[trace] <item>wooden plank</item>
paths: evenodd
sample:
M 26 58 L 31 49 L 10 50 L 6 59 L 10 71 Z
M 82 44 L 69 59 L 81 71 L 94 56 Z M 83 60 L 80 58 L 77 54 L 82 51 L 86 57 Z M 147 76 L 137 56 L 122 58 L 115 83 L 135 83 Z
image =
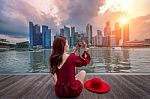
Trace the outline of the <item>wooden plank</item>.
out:
M 9 78 L 13 76 L 11 75 L 0 75 L 0 82 Z
M 53 75 L 43 75 L 37 74 L 39 75 L 8 75 L 2 76 L 0 75 L 1 80 L 0 83 L 0 99 L 11 98 L 21 98 L 26 99 L 30 98 L 41 99 L 59 99 L 55 94 L 54 86 L 54 82 L 52 76 Z M 111 89 L 108 93 L 101 94 L 93 93 L 89 91 L 84 88 L 80 96 L 76 97 L 76 99 L 87 99 L 91 98 L 96 99 L 132 99 L 130 98 L 137 99 L 149 99 L 150 97 L 150 85 L 150 76 L 148 75 L 109 75 L 106 74 L 102 75 L 98 75 L 96 76 L 102 79 L 102 80 L 106 82 L 110 85 Z M 88 75 L 85 81 L 92 78 L 92 77 L 96 77 L 93 75 Z
M 30 96 L 36 98 L 38 98 L 33 96 L 38 96 L 39 98 L 39 94 L 42 94 L 42 92 L 45 92 L 43 88 L 42 90 L 42 86 L 48 85 L 47 84 L 47 81 L 49 85 L 50 84 L 52 83 L 48 81 L 51 81 L 51 78 L 53 77 L 49 76 L 44 76 L 46 77 L 42 77 L 44 78 L 39 81 L 37 81 L 37 83 L 33 85 L 31 89 L 21 97 L 24 98 L 30 98 L 27 96 Z M 47 87 L 49 86 L 45 86 Z M 51 88 L 50 86 L 49 88 Z M 39 93 L 39 91 L 40 91 L 40 92 Z
M 127 75 L 125 76 L 121 76 L 123 77 L 127 80 L 131 82 L 129 83 L 132 83 L 138 88 L 141 90 L 144 90 L 141 92 L 144 92 L 146 94 L 150 94 L 150 87 L 147 86 L 150 86 L 150 83 L 146 82 L 141 78 L 136 79 L 138 78 L 134 78 L 137 77 L 132 75 L 128 76 Z M 145 77 L 144 75 L 143 77 Z M 143 85 L 144 85 L 144 86 L 143 87 Z
M 23 77 L 19 79 L 19 80 L 9 86 L 6 87 L 0 90 L 0 96 L 7 94 L 5 93 L 12 89 L 16 86 L 18 86 L 16 85 L 20 83 L 15 83 L 18 82 L 24 78 L 24 76 L 21 76 Z M 13 76 L 15 77 L 14 74 Z M 11 79 L 10 78 L 10 80 L 11 80 Z M 0 81 L 0 83 L 1 83 L 1 82 Z
M 143 79 L 143 81 L 148 82 L 150 81 L 150 75 L 144 76 L 145 75 L 140 75 L 138 76 L 134 76 L 141 79 Z
M 44 99 L 49 98 L 47 97 L 52 98 L 57 98 L 56 94 L 55 96 L 54 83 L 52 76 L 41 88 L 42 89 L 37 92 L 37 93 L 39 96 L 40 97 Z M 42 90 L 42 91 L 41 92 L 41 90 Z
M 0 81 L 0 89 L 2 90 L 4 88 L 9 86 L 10 85 L 11 85 L 22 78 L 22 76 L 18 76 L 20 75 L 16 76 L 8 76 L 7 79 Z M 8 80 L 8 78 L 9 78 L 9 79 Z
M 31 90 L 32 90 L 33 86 L 37 84 L 37 82 L 41 81 L 45 76 L 43 75 L 37 75 L 39 76 L 34 76 L 30 81 L 29 79 L 25 81 L 27 82 L 27 83 L 21 86 L 21 88 L 22 90 L 15 94 L 13 95 L 16 96 L 18 98 L 22 98 L 22 96 Z M 36 89 L 35 93 L 37 91 Z M 34 93 L 33 94 L 34 96 Z
M 15 82 L 17 83 L 12 84 L 12 85 L 7 87 L 4 89 L 0 91 L 1 94 L 0 93 L 0 97 L 1 95 L 6 97 L 8 96 L 10 98 L 18 98 L 16 97 L 17 95 L 18 94 L 23 91 L 23 90 L 26 86 L 30 84 L 30 82 L 34 81 L 35 78 L 35 80 L 39 78 L 40 77 L 34 76 L 21 76 L 23 77 L 19 80 Z M 28 86 L 31 87 L 33 86 Z
M 119 75 L 113 76 L 115 75 L 110 76 L 112 77 L 108 76 L 110 80 L 109 82 L 108 80 L 110 87 L 111 85 L 111 92 L 114 92 L 109 94 L 114 94 L 114 96 L 115 98 L 113 99 L 118 99 L 120 97 L 124 96 L 126 99 L 129 99 L 129 97 L 127 93 L 123 91 L 125 90 L 120 86 L 122 86 L 122 82 L 119 81 L 121 80 Z M 115 79 L 115 77 L 116 77 L 116 78 Z M 111 97 L 110 96 L 110 98 L 111 98 Z
M 129 76 L 126 77 L 128 77 L 126 80 L 123 76 L 119 76 L 121 77 L 123 82 L 125 82 L 127 83 L 123 86 L 125 86 L 129 89 L 124 92 L 128 92 L 128 95 L 132 98 L 144 98 L 142 97 L 148 98 L 149 96 L 149 94 L 141 89 L 137 86 L 134 84 L 136 83 L 134 83 L 129 79 Z M 124 74 L 124 76 L 125 76 L 125 75 Z M 144 84 L 143 85 L 144 87 Z M 131 95 L 131 93 L 132 93 L 132 94 Z

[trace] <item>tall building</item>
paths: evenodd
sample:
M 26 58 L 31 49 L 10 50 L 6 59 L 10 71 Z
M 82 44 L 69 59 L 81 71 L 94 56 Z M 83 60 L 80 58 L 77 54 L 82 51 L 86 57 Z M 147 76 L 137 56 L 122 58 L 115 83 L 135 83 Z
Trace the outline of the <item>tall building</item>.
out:
M 110 36 L 111 34 L 111 30 L 110 21 L 108 21 L 107 20 L 106 25 L 104 29 L 104 36 Z
M 63 36 L 64 36 L 64 29 L 62 27 L 60 30 L 60 35 Z
M 125 24 L 123 27 L 123 44 L 127 41 L 129 41 L 129 24 Z
M 87 23 L 86 30 L 88 41 L 88 46 L 91 46 L 92 44 L 92 25 L 88 24 Z
M 117 45 L 116 42 L 116 35 L 110 35 L 110 46 L 116 46 Z
M 48 29 L 48 33 L 46 39 L 46 48 L 51 48 L 52 44 L 51 46 L 52 39 L 52 35 L 51 37 L 52 32 L 51 29 Z
M 116 35 L 116 43 L 118 46 L 121 39 L 121 29 L 119 23 L 115 23 L 115 29 L 113 35 Z
M 76 45 L 78 41 L 78 32 L 75 32 L 74 44 Z
M 102 35 L 102 31 L 101 30 L 97 30 L 97 46 L 102 46 L 102 40 L 103 36 Z
M 108 21 L 107 20 L 106 25 L 104 29 L 104 35 L 105 41 L 104 46 L 110 46 L 110 40 L 111 30 L 110 21 Z M 107 41 L 106 42 L 106 40 L 107 40 Z
M 42 25 L 42 47 L 47 49 L 51 48 L 51 29 L 48 29 L 48 26 Z
M 75 46 L 75 27 L 71 27 L 71 32 L 70 43 L 71 47 Z
M 35 41 L 35 35 L 33 22 L 29 22 L 29 39 L 30 47 L 32 47 L 36 45 L 37 44 L 32 41 Z
M 109 36 L 103 36 L 102 41 L 102 45 L 106 47 L 109 47 L 111 45 L 107 45 L 110 43 L 110 39 Z
M 88 39 L 88 45 L 91 46 L 92 44 L 92 25 L 88 24 L 87 23 L 86 30 L 86 31 Z
M 34 27 L 36 36 L 35 42 L 36 40 L 36 46 L 38 46 L 42 45 L 42 39 L 40 29 L 40 27 L 37 23 Z
M 97 35 L 93 37 L 92 38 L 92 42 L 94 46 L 97 46 L 98 44 L 97 45 L 98 41 L 97 43 L 98 38 Z
M 68 45 L 71 46 L 70 41 L 70 28 L 66 26 L 64 26 L 64 35 L 68 41 Z
M 29 36 L 30 46 L 31 48 L 36 47 L 42 45 L 42 36 L 41 38 L 42 35 L 40 31 L 40 27 L 37 23 L 35 26 L 32 22 L 29 22 Z

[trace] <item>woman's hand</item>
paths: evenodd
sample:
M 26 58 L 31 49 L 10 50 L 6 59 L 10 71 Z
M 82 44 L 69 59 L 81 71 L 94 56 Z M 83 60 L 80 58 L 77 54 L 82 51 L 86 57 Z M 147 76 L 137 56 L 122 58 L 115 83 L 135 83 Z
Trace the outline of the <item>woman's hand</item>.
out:
M 80 48 L 79 44 L 77 44 L 73 51 L 74 54 L 78 49 L 80 49 Z
M 82 44 L 80 44 L 78 43 L 74 49 L 73 52 L 74 53 L 81 48 L 85 51 L 87 51 L 87 45 L 85 41 L 82 41 Z
M 85 41 L 83 41 L 83 43 L 81 47 L 82 47 L 84 51 L 87 51 L 87 45 Z

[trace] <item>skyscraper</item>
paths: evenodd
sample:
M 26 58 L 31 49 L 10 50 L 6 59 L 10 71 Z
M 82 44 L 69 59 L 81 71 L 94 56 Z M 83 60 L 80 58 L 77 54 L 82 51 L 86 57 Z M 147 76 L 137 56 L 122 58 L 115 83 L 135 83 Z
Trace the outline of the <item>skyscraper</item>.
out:
M 127 41 L 129 41 L 129 24 L 125 24 L 123 27 L 123 44 Z
M 115 27 L 114 34 L 112 35 L 116 35 L 116 43 L 118 46 L 121 39 L 121 29 L 119 23 L 115 23 Z
M 31 47 L 35 46 L 34 42 L 33 42 L 35 38 L 34 34 L 33 30 L 34 32 L 34 27 L 33 22 L 29 22 L 29 41 L 30 47 Z
M 104 42 L 105 45 L 103 46 L 110 46 L 110 40 L 111 30 L 110 21 L 108 21 L 107 20 L 106 25 L 104 29 L 105 44 Z
M 31 48 L 36 47 L 40 45 L 42 45 L 42 39 L 40 30 L 40 26 L 37 24 L 34 26 L 33 22 L 29 22 L 29 38 L 30 46 Z
M 64 35 L 68 41 L 68 45 L 70 46 L 71 45 L 70 42 L 70 28 L 66 26 L 64 26 Z
M 63 36 L 64 36 L 64 29 L 62 27 L 60 30 L 60 35 Z
M 98 46 L 102 46 L 102 40 L 103 36 L 102 35 L 102 31 L 101 30 L 97 30 L 97 44 Z
M 40 27 L 37 23 L 34 27 L 36 36 L 35 42 L 36 40 L 36 46 L 42 45 L 42 39 L 40 29 Z
M 71 34 L 70 41 L 71 47 L 75 46 L 75 27 L 71 27 Z
M 88 39 L 88 45 L 91 46 L 92 44 L 92 25 L 88 24 L 87 23 L 86 30 L 86 31 Z
M 116 46 L 116 35 L 110 35 L 110 46 Z
M 74 44 L 76 45 L 78 41 L 78 32 L 75 32 Z
M 111 34 L 111 30 L 110 21 L 108 21 L 107 20 L 106 25 L 104 29 L 104 36 L 110 36 Z
M 42 25 L 42 47 L 45 48 L 49 49 L 51 46 L 51 29 L 48 29 L 48 26 Z

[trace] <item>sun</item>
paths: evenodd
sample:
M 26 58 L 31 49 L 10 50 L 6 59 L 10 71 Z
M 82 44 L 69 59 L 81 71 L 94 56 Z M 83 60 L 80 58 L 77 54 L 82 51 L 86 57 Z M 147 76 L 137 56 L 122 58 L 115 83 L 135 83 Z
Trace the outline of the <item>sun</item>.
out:
M 128 24 L 128 19 L 125 17 L 121 17 L 120 20 L 120 24 L 123 25 Z

